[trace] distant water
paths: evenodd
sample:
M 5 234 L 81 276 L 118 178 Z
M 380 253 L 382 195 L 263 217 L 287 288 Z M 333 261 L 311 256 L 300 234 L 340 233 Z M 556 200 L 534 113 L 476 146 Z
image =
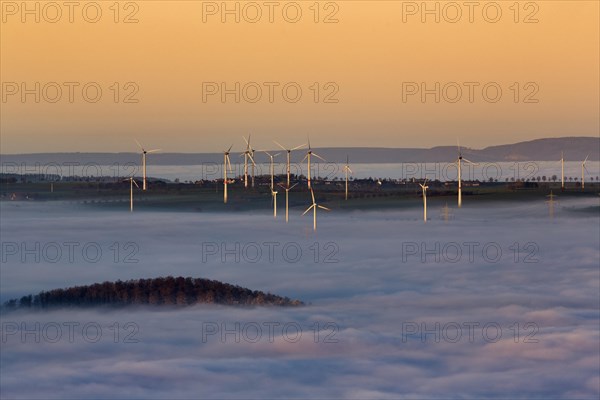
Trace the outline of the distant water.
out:
M 561 167 L 560 162 L 552 161 L 532 162 L 488 162 L 472 164 L 463 163 L 462 172 L 463 179 L 486 181 L 491 179 L 502 181 L 517 179 L 536 179 L 545 176 L 548 181 L 555 175 L 560 181 Z M 363 178 L 420 179 L 425 177 L 431 180 L 449 181 L 456 180 L 457 176 L 456 164 L 448 163 L 390 163 L 388 164 L 351 164 L 351 177 L 359 179 Z M 28 166 L 11 164 L 2 164 L 0 170 L 4 173 L 20 173 L 41 175 L 80 176 L 103 176 L 120 177 L 132 175 L 141 176 L 141 167 L 134 164 L 117 165 L 103 165 L 89 164 L 83 165 L 55 164 Z M 222 164 L 205 163 L 197 165 L 174 166 L 148 164 L 148 176 L 172 180 L 178 179 L 182 181 L 213 180 L 223 177 Z M 311 175 L 329 179 L 342 179 L 344 175 L 344 164 L 332 163 L 312 164 Z M 600 175 L 600 162 L 587 161 L 585 175 L 586 181 L 596 181 Z M 565 177 L 581 180 L 581 162 L 565 162 Z M 307 167 L 306 163 L 292 163 L 291 173 L 306 175 Z M 255 175 L 270 175 L 270 164 L 256 164 Z M 233 172 L 228 173 L 229 178 L 243 175 L 244 164 L 232 164 Z M 285 163 L 275 163 L 275 174 L 286 174 Z

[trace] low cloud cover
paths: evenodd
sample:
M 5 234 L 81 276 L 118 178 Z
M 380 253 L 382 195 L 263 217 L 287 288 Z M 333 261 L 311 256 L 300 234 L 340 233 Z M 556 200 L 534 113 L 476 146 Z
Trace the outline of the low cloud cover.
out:
M 311 304 L 298 308 L 237 308 L 203 305 L 184 308 L 67 310 L 2 314 L 1 398 L 193 398 L 224 399 L 271 398 L 425 398 L 497 398 L 596 399 L 600 394 L 599 304 L 600 276 L 598 199 L 565 200 L 556 207 L 556 217 L 550 220 L 544 198 L 538 202 L 466 204 L 446 223 L 439 215 L 444 202 L 434 198 L 429 203 L 430 222 L 423 224 L 420 203 L 398 210 L 341 212 L 319 213 L 318 234 L 312 233 L 312 219 L 294 208 L 289 225 L 266 212 L 204 213 L 108 211 L 64 203 L 1 203 L 2 263 L 0 269 L 1 301 L 44 290 L 98 282 L 173 275 L 209 278 L 302 300 Z M 64 254 L 56 263 L 56 247 L 55 242 Z M 23 260 L 22 243 L 30 250 Z M 96 249 L 101 249 L 101 257 L 95 262 Z M 34 259 L 39 242 L 39 263 Z M 75 248 L 69 260 L 68 246 Z M 30 332 L 21 333 L 22 323 Z M 87 244 L 88 254 L 80 252 Z

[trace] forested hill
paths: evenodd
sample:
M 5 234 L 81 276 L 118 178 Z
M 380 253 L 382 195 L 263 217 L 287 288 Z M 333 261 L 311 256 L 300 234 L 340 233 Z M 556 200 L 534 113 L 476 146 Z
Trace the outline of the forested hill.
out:
M 176 277 L 169 276 L 151 279 L 145 279 L 99 283 L 87 286 L 77 286 L 64 289 L 56 289 L 7 301 L 3 306 L 4 310 L 25 309 L 40 309 L 74 307 L 145 305 L 186 306 L 200 303 L 247 306 L 295 306 L 304 305 L 301 301 L 266 293 L 207 279 Z

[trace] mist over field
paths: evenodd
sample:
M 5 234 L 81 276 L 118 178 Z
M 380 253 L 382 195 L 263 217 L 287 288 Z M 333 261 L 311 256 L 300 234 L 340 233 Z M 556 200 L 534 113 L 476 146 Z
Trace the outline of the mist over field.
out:
M 452 211 L 453 219 L 445 222 L 439 214 L 444 203 L 435 199 L 429 205 L 430 222 L 423 224 L 419 199 L 412 207 L 391 211 L 319 212 L 317 234 L 312 233 L 312 216 L 300 216 L 302 209 L 292 209 L 289 225 L 265 212 L 210 213 L 99 211 L 95 208 L 61 203 L 1 202 L 2 263 L 0 268 L 2 301 L 39 291 L 98 282 L 165 276 L 203 277 L 302 300 L 309 305 L 298 308 L 237 308 L 209 305 L 175 308 L 76 309 L 41 312 L 20 311 L 2 314 L 1 397 L 7 398 L 119 398 L 449 398 L 597 398 L 599 394 L 599 226 L 598 198 L 560 201 L 551 220 L 543 198 L 538 202 L 468 204 Z

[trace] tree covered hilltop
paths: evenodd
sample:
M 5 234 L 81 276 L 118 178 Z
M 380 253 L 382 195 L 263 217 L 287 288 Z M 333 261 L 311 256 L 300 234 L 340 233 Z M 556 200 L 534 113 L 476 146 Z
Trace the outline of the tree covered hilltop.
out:
M 115 306 L 139 305 L 166 306 L 184 306 L 202 303 L 242 306 L 300 306 L 305 304 L 301 301 L 266 293 L 212 280 L 196 278 L 175 277 L 170 276 L 150 279 L 141 279 L 135 280 L 98 283 L 86 286 L 77 286 L 64 289 L 56 289 L 49 291 L 43 291 L 36 295 L 30 295 L 8 301 L 3 304 L 4 310 L 27 309 L 40 309 L 74 307 Z

